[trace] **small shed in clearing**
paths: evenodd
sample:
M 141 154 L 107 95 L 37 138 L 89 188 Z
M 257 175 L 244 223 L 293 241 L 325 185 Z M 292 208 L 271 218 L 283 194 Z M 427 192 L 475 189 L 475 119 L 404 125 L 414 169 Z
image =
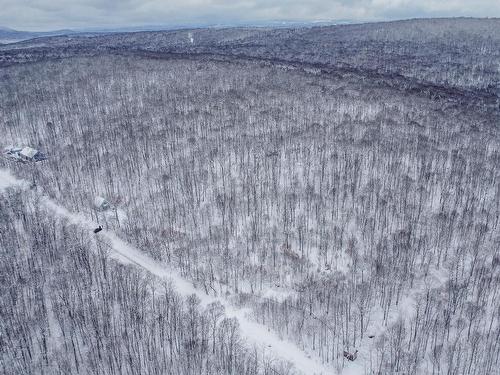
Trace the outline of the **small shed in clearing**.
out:
M 94 203 L 95 208 L 99 211 L 106 211 L 112 208 L 111 204 L 104 198 L 99 196 L 96 196 Z
M 41 161 L 46 159 L 45 155 L 43 154 L 39 151 L 33 148 L 29 147 L 24 147 L 18 154 L 21 160 L 28 162 L 35 161 L 33 162 Z

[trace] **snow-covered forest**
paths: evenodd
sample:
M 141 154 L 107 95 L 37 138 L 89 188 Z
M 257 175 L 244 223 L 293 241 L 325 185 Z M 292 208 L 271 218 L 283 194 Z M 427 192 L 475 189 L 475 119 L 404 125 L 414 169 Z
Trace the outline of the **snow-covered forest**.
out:
M 496 20 L 440 20 L 290 29 L 232 29 L 134 33 L 88 37 L 51 37 L 0 47 L 0 137 L 3 147 L 32 147 L 45 153 L 47 161 L 21 163 L 3 157 L 0 162 L 0 372 L 7 374 L 399 374 L 496 374 L 500 365 L 500 23 Z M 103 197 L 110 207 L 96 207 L 96 197 Z M 104 232 L 91 233 L 100 224 Z M 352 362 L 343 353 L 355 354 Z

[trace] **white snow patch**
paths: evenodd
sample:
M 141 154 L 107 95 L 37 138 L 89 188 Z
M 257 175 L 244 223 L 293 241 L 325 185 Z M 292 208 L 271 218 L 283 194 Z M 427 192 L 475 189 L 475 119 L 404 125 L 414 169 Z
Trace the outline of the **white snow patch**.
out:
M 14 176 L 7 170 L 1 170 L 0 168 L 0 191 L 2 191 L 10 187 L 15 187 L 26 188 L 30 185 L 29 184 L 28 182 L 24 180 L 18 179 Z
M 269 299 L 279 302 L 282 302 L 291 296 L 295 296 L 297 294 L 295 291 L 291 290 L 287 287 L 273 288 L 270 287 L 263 292 L 261 296 L 262 298 Z

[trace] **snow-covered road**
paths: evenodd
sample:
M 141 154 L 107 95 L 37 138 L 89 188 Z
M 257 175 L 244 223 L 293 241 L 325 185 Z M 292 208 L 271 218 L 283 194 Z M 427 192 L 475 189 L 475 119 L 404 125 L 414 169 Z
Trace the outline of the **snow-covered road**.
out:
M 320 360 L 314 360 L 296 345 L 289 341 L 282 340 L 268 328 L 247 318 L 245 310 L 236 308 L 224 299 L 207 295 L 194 287 L 192 283 L 185 279 L 175 270 L 161 263 L 154 260 L 143 252 L 121 239 L 113 232 L 105 230 L 95 235 L 109 245 L 110 255 L 119 262 L 127 264 L 133 264 L 160 278 L 170 279 L 175 290 L 181 295 L 186 296 L 194 294 L 199 297 L 203 305 L 218 301 L 225 307 L 226 316 L 238 319 L 242 334 L 250 344 L 257 345 L 276 357 L 287 361 L 293 364 L 297 370 L 307 375 L 330 375 L 334 373 L 333 369 L 321 364 Z M 82 228 L 90 231 L 99 225 L 80 214 L 71 212 L 46 196 L 40 195 L 40 204 L 54 215 Z M 16 187 L 27 189 L 29 185 L 26 181 L 16 178 L 8 170 L 0 170 L 0 191 L 10 187 Z

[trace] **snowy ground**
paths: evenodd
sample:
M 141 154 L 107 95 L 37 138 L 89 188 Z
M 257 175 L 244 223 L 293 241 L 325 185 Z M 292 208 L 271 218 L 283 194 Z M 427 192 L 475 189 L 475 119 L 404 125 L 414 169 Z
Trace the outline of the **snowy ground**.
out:
M 111 231 L 104 230 L 96 235 L 96 239 L 108 245 L 110 256 L 122 263 L 135 265 L 158 277 L 171 280 L 172 285 L 178 293 L 184 296 L 195 294 L 200 298 L 202 305 L 218 301 L 225 307 L 226 316 L 236 318 L 239 323 L 242 335 L 251 343 L 263 348 L 268 354 L 290 362 L 301 372 L 308 375 L 330 375 L 334 373 L 333 369 L 328 367 L 304 352 L 292 342 L 282 340 L 266 326 L 252 321 L 247 318 L 247 312 L 243 309 L 236 308 L 224 299 L 207 295 L 194 287 L 192 283 L 180 276 L 179 273 L 165 265 L 154 260 L 138 249 L 125 242 Z M 38 191 L 41 205 L 54 215 L 82 228 L 91 231 L 99 225 L 81 214 L 71 212 L 53 200 L 43 195 Z M 6 170 L 0 170 L 0 191 L 12 187 L 27 189 L 30 185 L 25 181 L 18 179 Z

